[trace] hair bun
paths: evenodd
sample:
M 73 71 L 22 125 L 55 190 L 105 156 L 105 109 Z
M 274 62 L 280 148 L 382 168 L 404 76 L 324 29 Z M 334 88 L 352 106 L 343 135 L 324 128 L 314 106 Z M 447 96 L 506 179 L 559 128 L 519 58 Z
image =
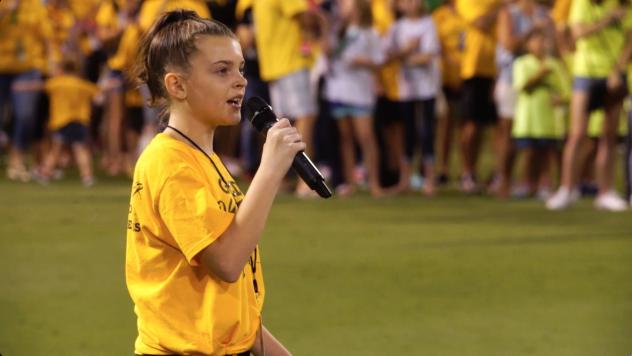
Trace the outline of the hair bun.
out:
M 157 32 L 161 30 L 171 24 L 191 19 L 197 18 L 197 14 L 194 11 L 182 9 L 178 9 L 163 13 L 155 23 L 155 31 Z

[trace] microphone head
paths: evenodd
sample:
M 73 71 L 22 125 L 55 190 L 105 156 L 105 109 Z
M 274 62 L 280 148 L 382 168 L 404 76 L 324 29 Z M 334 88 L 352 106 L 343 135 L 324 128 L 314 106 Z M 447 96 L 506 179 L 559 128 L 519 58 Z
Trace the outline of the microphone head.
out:
M 270 105 L 266 101 L 259 97 L 255 96 L 250 98 L 246 101 L 246 117 L 259 132 L 264 132 L 276 122 L 277 118 Z

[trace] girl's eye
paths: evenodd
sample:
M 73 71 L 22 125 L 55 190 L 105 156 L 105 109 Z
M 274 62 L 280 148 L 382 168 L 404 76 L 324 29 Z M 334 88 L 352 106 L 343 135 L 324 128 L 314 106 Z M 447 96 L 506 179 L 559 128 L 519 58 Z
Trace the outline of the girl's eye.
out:
M 228 68 L 221 68 L 217 70 L 217 74 L 218 73 L 223 75 L 228 73 Z

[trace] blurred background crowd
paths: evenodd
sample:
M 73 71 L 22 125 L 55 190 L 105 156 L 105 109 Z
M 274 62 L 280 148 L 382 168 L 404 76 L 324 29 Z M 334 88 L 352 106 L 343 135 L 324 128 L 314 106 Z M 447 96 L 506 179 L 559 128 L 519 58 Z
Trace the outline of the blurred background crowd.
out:
M 227 24 L 239 37 L 246 62 L 247 96 L 259 96 L 270 102 L 277 114 L 294 119 L 308 146 L 307 151 L 341 197 L 366 189 L 376 197 L 419 191 L 426 196 L 440 195 L 444 186 L 453 186 L 465 194 L 491 194 L 500 198 L 539 197 L 550 210 L 566 209 L 583 194 L 595 196 L 595 208 L 619 212 L 628 208 L 630 163 L 628 125 L 630 108 L 627 76 L 631 51 L 632 7 L 627 1 L 611 0 L 104 0 L 1 0 L 0 7 L 0 163 L 9 180 L 47 184 L 64 178 L 64 168 L 77 165 L 83 186 L 95 185 L 95 174 L 131 176 L 136 159 L 150 139 L 160 130 L 166 114 L 158 107 L 147 106 L 147 88 L 138 85 L 134 72 L 138 42 L 161 12 L 183 7 Z M 239 127 L 222 127 L 215 136 L 215 148 L 234 175 L 246 180 L 256 172 L 262 139 L 245 119 Z M 295 193 L 301 197 L 311 197 L 311 192 L 299 183 Z M 616 179 L 618 172 L 624 172 L 625 179 Z M 488 159 L 488 164 L 479 164 L 479 158 Z

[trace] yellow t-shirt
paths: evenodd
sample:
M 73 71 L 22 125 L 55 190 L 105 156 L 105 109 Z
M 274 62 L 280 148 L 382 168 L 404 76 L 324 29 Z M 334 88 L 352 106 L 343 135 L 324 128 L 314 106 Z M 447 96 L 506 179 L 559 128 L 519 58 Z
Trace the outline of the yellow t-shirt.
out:
M 50 112 L 49 129 L 54 130 L 58 129 L 71 122 L 76 121 L 86 125 L 90 123 L 91 107 L 92 99 L 98 92 L 97 86 L 90 82 L 75 76 L 69 75 L 60 75 L 47 80 L 45 84 L 45 89 L 48 93 L 50 97 Z
M 126 277 L 129 292 L 135 304 L 138 332 L 135 347 L 136 354 L 172 354 L 221 355 L 244 352 L 252 347 L 260 324 L 260 315 L 265 295 L 259 255 L 256 251 L 244 268 L 242 276 L 234 283 L 225 283 L 214 276 L 195 259 L 199 253 L 221 236 L 231 223 L 243 195 L 216 154 L 211 157 L 217 169 L 203 153 L 188 145 L 165 134 L 158 134 L 140 156 L 135 169 L 131 193 L 127 230 Z M 252 275 L 256 275 L 259 294 L 255 294 Z M 254 274 L 252 264 L 256 266 Z
M 70 36 L 70 32 L 76 21 L 74 14 L 70 8 L 56 7 L 49 4 L 47 7 L 47 13 L 52 25 L 52 31 L 49 46 L 49 63 L 53 66 L 58 66 L 64 56 L 63 47 Z
M 511 135 L 515 138 L 561 138 L 564 132 L 559 129 L 564 126 L 555 121 L 560 118 L 556 115 L 556 106 L 552 103 L 555 95 L 568 99 L 570 92 L 570 83 L 566 82 L 562 73 L 562 63 L 552 56 L 541 60 L 530 53 L 516 59 L 513 65 L 513 86 L 518 94 L 515 116 Z M 534 77 L 543 66 L 550 68 L 551 72 L 540 85 L 530 92 L 525 91 L 524 87 L 530 79 Z
M 138 50 L 138 46 L 141 39 L 142 34 L 139 26 L 135 24 L 131 24 L 125 29 L 119 42 L 116 52 L 108 61 L 108 68 L 121 71 L 130 77 L 131 77 L 129 72 L 133 69 L 136 59 Z
M 489 31 L 482 31 L 474 26 L 473 22 L 498 5 L 499 0 L 457 0 L 457 10 L 466 23 L 465 48 L 463 54 L 463 58 L 461 70 L 461 75 L 462 79 L 468 79 L 476 76 L 492 78 L 496 75 L 495 55 L 496 47 L 496 28 L 495 24 Z
M 576 50 L 574 59 L 573 74 L 576 76 L 596 78 L 602 78 L 607 77 L 614 67 L 624 47 L 625 32 L 632 28 L 632 9 L 628 4 L 626 7 L 626 14 L 620 23 L 608 27 L 599 32 L 593 34 L 579 39 L 576 43 Z M 590 0 L 574 0 L 570 10 L 569 23 L 571 26 L 578 23 L 590 24 L 598 21 L 618 6 L 619 0 L 606 0 L 601 4 L 594 3 Z
M 461 80 L 460 73 L 462 57 L 465 44 L 465 24 L 463 20 L 449 5 L 443 5 L 435 10 L 432 16 L 437 28 L 437 32 L 441 46 L 442 55 L 441 56 L 441 64 L 443 85 L 452 88 L 458 88 L 461 84 Z
M 392 61 L 382 66 L 381 66 L 378 72 L 378 79 L 381 87 L 382 87 L 384 96 L 390 100 L 395 101 L 400 100 L 400 95 L 399 91 L 400 87 L 400 63 L 397 61 Z M 394 23 L 395 19 L 389 0 L 372 0 L 372 12 L 373 14 L 374 26 L 382 37 L 386 36 Z
M 571 5 L 574 0 L 555 0 L 553 8 L 551 11 L 551 16 L 554 21 L 557 28 L 561 28 L 567 25 Z
M 142 31 L 147 31 L 158 17 L 164 12 L 171 11 L 177 9 L 185 9 L 195 11 L 201 18 L 211 18 L 211 14 L 209 9 L 204 0 L 147 0 L 143 2 L 139 15 L 139 24 Z
M 98 7 L 102 0 L 69 0 L 68 3 L 74 14 L 78 18 L 83 19 L 87 17 L 92 17 L 96 12 Z
M 47 65 L 46 42 L 51 38 L 52 30 L 46 8 L 39 0 L 19 0 L 17 8 L 13 11 L 9 9 L 9 2 L 0 2 L 0 10 L 7 13 L 0 18 L 0 73 L 19 73 L 31 70 L 46 70 Z
M 296 16 L 308 10 L 308 2 L 304 0 L 256 0 L 253 5 L 253 12 L 255 27 L 255 38 L 258 52 L 261 78 L 266 81 L 272 81 L 297 71 L 309 68 L 312 56 L 304 56 L 301 52 L 302 38 L 300 26 Z

